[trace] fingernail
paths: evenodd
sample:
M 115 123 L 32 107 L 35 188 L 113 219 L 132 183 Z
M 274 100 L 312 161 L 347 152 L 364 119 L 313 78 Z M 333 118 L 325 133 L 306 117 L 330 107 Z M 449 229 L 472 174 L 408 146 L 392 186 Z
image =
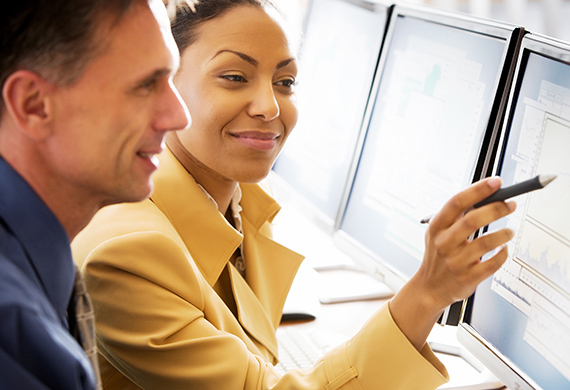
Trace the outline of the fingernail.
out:
M 515 234 L 515 233 L 512 229 L 508 229 L 509 231 L 509 236 L 510 236 L 509 240 L 513 238 L 514 238 Z
M 502 181 L 500 177 L 496 176 L 489 178 L 489 180 L 487 182 L 489 186 L 493 189 L 498 189 L 502 185 Z
M 514 211 L 516 209 L 517 205 L 515 201 L 510 201 L 506 203 L 508 208 L 510 211 Z

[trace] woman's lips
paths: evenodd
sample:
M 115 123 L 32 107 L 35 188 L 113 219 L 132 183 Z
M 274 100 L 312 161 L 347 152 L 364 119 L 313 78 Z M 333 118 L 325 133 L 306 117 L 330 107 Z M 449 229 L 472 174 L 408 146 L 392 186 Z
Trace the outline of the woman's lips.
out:
M 275 148 L 277 144 L 277 139 L 279 138 L 279 134 L 271 132 L 249 131 L 243 131 L 245 132 L 231 133 L 229 134 L 239 142 L 244 145 L 258 150 L 267 151 L 271 150 Z

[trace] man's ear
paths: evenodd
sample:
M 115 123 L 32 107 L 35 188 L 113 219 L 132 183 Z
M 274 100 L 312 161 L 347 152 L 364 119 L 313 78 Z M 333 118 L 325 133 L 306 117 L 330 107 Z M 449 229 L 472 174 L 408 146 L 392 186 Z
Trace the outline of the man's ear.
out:
M 49 128 L 48 124 L 51 120 L 51 94 L 53 91 L 53 85 L 36 73 L 28 70 L 18 70 L 10 75 L 6 80 L 2 89 L 2 96 L 6 109 L 5 113 L 17 124 L 21 131 L 31 138 L 38 140 L 43 138 L 49 134 Z

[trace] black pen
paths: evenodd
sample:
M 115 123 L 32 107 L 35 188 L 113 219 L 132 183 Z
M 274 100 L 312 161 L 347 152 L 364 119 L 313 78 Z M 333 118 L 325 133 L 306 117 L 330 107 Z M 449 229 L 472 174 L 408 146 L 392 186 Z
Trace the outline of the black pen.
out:
M 532 191 L 543 188 L 555 179 L 557 175 L 538 175 L 533 178 L 507 187 L 501 188 L 491 195 L 483 200 L 475 204 L 472 208 L 478 208 L 493 202 L 502 201 Z M 424 224 L 429 223 L 433 215 L 422 218 L 420 223 Z

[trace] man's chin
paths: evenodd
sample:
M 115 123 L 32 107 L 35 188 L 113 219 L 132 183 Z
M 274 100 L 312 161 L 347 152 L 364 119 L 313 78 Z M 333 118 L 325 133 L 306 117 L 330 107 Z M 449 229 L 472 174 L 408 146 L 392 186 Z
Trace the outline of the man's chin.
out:
M 137 188 L 131 188 L 107 200 L 104 204 L 104 206 L 121 203 L 134 203 L 139 202 L 145 200 L 149 198 L 153 192 L 154 188 L 152 181 L 149 181 L 145 186 L 141 186 Z

